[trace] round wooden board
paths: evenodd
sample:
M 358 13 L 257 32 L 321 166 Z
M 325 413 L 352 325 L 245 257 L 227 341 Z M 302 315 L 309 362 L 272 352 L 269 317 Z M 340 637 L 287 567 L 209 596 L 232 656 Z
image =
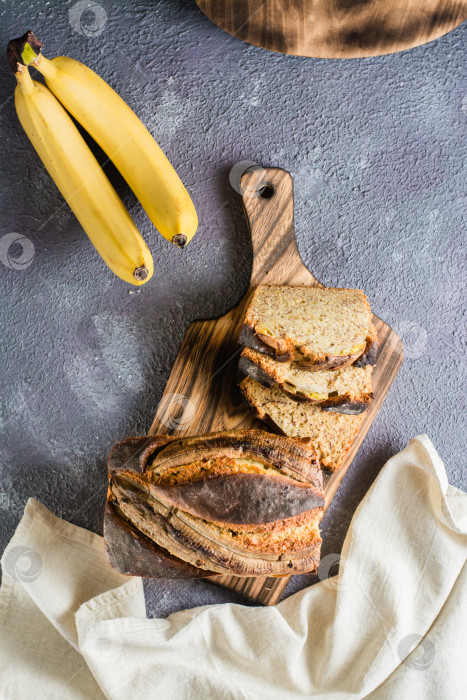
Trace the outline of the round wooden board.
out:
M 467 0 L 231 0 L 197 0 L 197 4 L 214 23 L 229 33 L 248 43 L 281 53 L 320 58 L 352 58 L 373 56 L 394 53 L 427 43 L 446 34 L 467 19 Z

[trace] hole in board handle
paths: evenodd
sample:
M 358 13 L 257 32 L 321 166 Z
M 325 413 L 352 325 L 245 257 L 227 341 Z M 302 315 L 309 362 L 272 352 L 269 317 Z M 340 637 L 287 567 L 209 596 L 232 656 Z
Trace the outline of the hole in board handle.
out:
M 273 195 L 275 191 L 275 190 L 274 186 L 270 184 L 266 184 L 261 187 L 258 191 L 259 196 L 265 199 L 270 199 Z

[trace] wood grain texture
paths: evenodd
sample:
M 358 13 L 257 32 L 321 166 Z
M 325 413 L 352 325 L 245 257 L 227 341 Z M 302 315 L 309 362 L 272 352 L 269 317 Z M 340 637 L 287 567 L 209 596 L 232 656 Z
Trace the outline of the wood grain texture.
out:
M 202 0 L 197 0 L 197 4 L 212 21 L 227 32 L 249 43 L 281 53 L 321 58 L 348 58 L 373 56 L 397 52 L 427 43 L 447 33 L 467 19 L 467 0 L 332 0 Z
M 293 183 L 289 172 L 275 168 L 257 169 L 246 172 L 241 179 L 242 200 L 250 229 L 253 248 L 253 264 L 250 288 L 242 301 L 220 318 L 191 323 L 184 337 L 149 434 L 192 435 L 227 429 L 254 428 L 266 429 L 264 425 L 255 419 L 242 401 L 237 385 L 237 366 L 241 347 L 237 344 L 245 309 L 254 287 L 259 284 L 282 284 L 322 286 L 302 263 L 295 242 L 293 222 Z M 328 506 L 376 415 L 402 361 L 403 353 L 401 341 L 392 329 L 378 318 L 374 317 L 380 344 L 377 362 L 373 375 L 375 397 L 367 410 L 360 430 L 341 470 L 326 479 L 325 495 Z M 276 604 L 290 577 L 240 578 L 229 576 L 216 576 L 215 582 L 230 588 L 259 603 Z

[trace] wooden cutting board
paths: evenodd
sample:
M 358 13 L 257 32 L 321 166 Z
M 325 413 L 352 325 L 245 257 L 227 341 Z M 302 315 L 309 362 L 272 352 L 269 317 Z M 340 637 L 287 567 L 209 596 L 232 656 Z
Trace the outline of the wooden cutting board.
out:
M 197 0 L 197 4 L 212 21 L 227 32 L 251 44 L 281 53 L 322 58 L 352 58 L 388 54 L 408 49 L 431 41 L 447 33 L 467 19 L 467 0 L 332 0 L 226 0 Z
M 267 428 L 253 417 L 242 400 L 237 385 L 237 364 L 241 349 L 237 343 L 245 307 L 253 288 L 258 284 L 322 286 L 302 263 L 295 242 L 293 219 L 293 185 L 291 176 L 287 171 L 276 168 L 259 168 L 245 172 L 240 181 L 243 204 L 249 225 L 253 249 L 253 262 L 250 287 L 242 301 L 224 315 L 216 319 L 192 322 L 187 330 L 168 381 L 149 434 L 192 435 L 229 429 Z M 395 332 L 379 318 L 374 317 L 380 344 L 379 352 L 373 376 L 375 397 L 365 413 L 364 421 L 341 471 L 326 479 L 326 508 L 332 499 L 378 411 L 403 359 L 402 343 Z M 276 604 L 290 577 L 242 578 L 231 576 L 218 576 L 210 580 L 232 589 L 261 604 Z

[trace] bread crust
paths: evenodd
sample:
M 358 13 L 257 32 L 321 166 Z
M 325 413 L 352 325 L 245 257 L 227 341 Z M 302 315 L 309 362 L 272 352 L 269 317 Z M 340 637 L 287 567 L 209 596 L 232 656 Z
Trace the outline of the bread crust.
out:
M 373 394 L 369 394 L 364 397 L 368 400 L 364 401 L 350 401 L 334 404 L 330 403 L 329 401 L 320 406 L 323 411 L 330 412 L 340 413 L 348 415 L 359 415 L 366 411 L 373 397 Z
M 197 568 L 175 557 L 137 530 L 125 517 L 112 500 L 108 500 L 105 508 L 104 529 L 105 554 L 111 566 L 122 574 L 155 578 L 188 579 L 208 578 L 215 574 L 207 570 Z
M 158 436 L 147 436 L 127 438 L 115 444 L 111 450 L 107 463 L 107 469 L 110 476 L 116 470 L 124 469 L 141 473 L 145 470 L 147 464 L 151 457 L 162 447 L 176 439 L 172 436 L 160 435 Z
M 367 365 L 371 365 L 373 366 L 376 364 L 379 345 L 375 327 L 372 323 L 372 336 L 368 338 L 365 349 L 363 353 L 353 364 L 357 367 L 363 367 Z
M 324 494 L 321 490 L 287 477 L 265 474 L 236 472 L 218 475 L 192 481 L 182 481 L 175 484 L 151 483 L 150 493 L 171 505 L 199 518 L 217 523 L 228 523 L 236 525 L 244 525 L 269 524 L 292 517 L 300 513 L 324 506 Z
M 219 451 L 223 454 L 229 454 L 234 457 L 245 457 L 261 461 L 280 470 L 285 474 L 299 480 L 309 482 L 319 489 L 323 486 L 321 470 L 317 456 L 310 448 L 308 443 L 301 438 L 288 438 L 284 440 L 277 436 L 262 430 L 235 430 L 215 432 L 201 436 L 189 436 L 181 438 L 174 438 L 156 453 L 155 459 L 146 461 L 143 472 L 157 468 L 160 474 L 160 465 L 166 467 L 175 464 L 170 459 L 185 455 L 185 460 L 190 458 L 191 451 L 195 451 L 198 456 L 202 455 L 204 450 L 211 451 Z

